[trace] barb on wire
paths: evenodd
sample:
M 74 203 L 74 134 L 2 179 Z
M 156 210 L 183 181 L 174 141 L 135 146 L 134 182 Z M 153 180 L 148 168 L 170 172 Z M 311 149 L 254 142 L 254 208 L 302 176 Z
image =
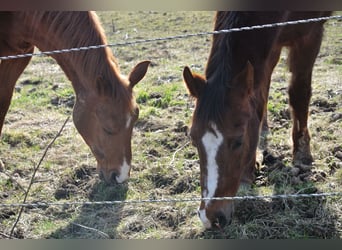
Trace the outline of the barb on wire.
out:
M 103 201 L 86 201 L 64 202 L 44 202 L 28 203 L 24 203 L 0 204 L 0 208 L 3 207 L 39 207 L 60 206 L 65 206 L 80 205 L 87 206 L 94 205 L 107 205 L 130 204 L 135 204 L 158 203 L 170 203 L 191 202 L 195 202 L 211 200 L 254 200 L 277 199 L 304 198 L 323 197 L 338 197 L 338 196 L 342 197 L 342 192 L 328 192 L 326 193 L 298 194 L 286 194 L 258 196 L 245 196 L 223 197 L 199 198 L 198 197 L 188 198 L 183 198 L 177 199 L 173 198 L 167 199 L 157 199 L 135 200 L 125 200 Z
M 87 46 L 75 48 L 46 51 L 35 53 L 31 53 L 15 55 L 7 56 L 1 56 L 0 60 L 5 60 L 36 56 L 43 56 L 57 54 L 88 50 L 109 47 L 129 46 L 134 45 L 162 41 L 190 38 L 192 37 L 201 36 L 221 34 L 236 32 L 262 29 L 278 27 L 281 27 L 289 25 L 303 24 L 308 23 L 325 21 L 335 19 L 342 19 L 342 15 L 337 15 L 333 16 L 323 17 L 291 21 L 283 22 L 268 24 L 242 27 L 238 28 L 226 29 L 215 31 L 204 32 L 188 34 L 177 35 L 166 37 L 145 39 L 130 41 L 109 44 L 95 45 Z

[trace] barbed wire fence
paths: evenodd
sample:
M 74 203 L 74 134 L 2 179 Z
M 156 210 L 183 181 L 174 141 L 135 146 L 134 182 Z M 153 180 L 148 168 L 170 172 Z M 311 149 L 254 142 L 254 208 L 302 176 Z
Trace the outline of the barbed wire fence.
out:
M 19 222 L 24 208 L 44 208 L 52 206 L 73 206 L 71 205 L 81 206 L 90 205 L 88 206 L 99 205 L 137 204 L 152 203 L 170 203 L 191 202 L 195 202 L 213 200 L 229 200 L 233 201 L 240 200 L 246 200 L 289 199 L 323 197 L 342 197 L 342 192 L 336 192 L 314 193 L 307 194 L 303 193 L 250 196 L 216 197 L 206 198 L 192 197 L 176 199 L 174 198 L 130 200 L 98 201 L 85 201 L 63 202 L 26 202 L 31 187 L 34 182 L 35 176 L 37 171 L 44 159 L 48 151 L 52 146 L 55 141 L 61 134 L 70 117 L 67 117 L 59 131 L 45 149 L 42 156 L 34 170 L 28 188 L 27 188 L 23 202 L 19 203 L 1 203 L 0 208 L 19 207 L 20 210 L 16 219 L 12 227 L 9 235 L 0 232 L 0 235 L 7 238 L 13 238 L 13 234 L 18 222 Z M 152 38 L 130 41 L 116 43 L 96 45 L 87 46 L 75 48 L 71 48 L 33 53 L 5 56 L 0 56 L 0 60 L 7 60 L 37 56 L 49 56 L 55 54 L 67 53 L 97 49 L 109 47 L 130 46 L 161 41 L 169 41 L 194 37 L 213 35 L 224 34 L 235 32 L 247 31 L 265 29 L 277 27 L 284 27 L 290 25 L 302 24 L 332 20 L 342 20 L 342 15 L 337 15 L 333 16 L 307 19 L 283 22 L 245 27 L 226 29 L 215 31 L 202 32 L 190 34 L 186 34 L 163 37 Z M 91 230 L 97 231 L 98 233 L 107 237 L 108 235 L 96 229 L 90 228 L 76 223 L 75 225 Z M 180 149 L 178 149 L 173 156 L 172 161 L 174 161 L 175 155 Z
M 205 36 L 212 35 L 225 34 L 229 33 L 247 31 L 265 29 L 280 27 L 291 25 L 305 24 L 315 22 L 319 22 L 331 20 L 342 20 L 342 15 L 336 15 L 334 16 L 324 17 L 307 19 L 292 21 L 283 22 L 268 24 L 251 26 L 213 31 L 202 32 L 189 34 L 177 35 L 165 37 L 159 37 L 155 38 L 145 39 L 115 43 L 96 45 L 87 46 L 75 48 L 69 48 L 57 50 L 48 51 L 44 51 L 36 53 L 30 53 L 17 55 L 5 56 L 1 56 L 0 60 L 6 60 L 15 59 L 34 56 L 47 56 L 55 54 L 67 53 L 81 51 L 111 47 L 116 47 L 129 46 L 141 44 L 158 42 L 162 41 L 166 41 L 191 38 L 192 37 Z
M 211 201 L 221 201 L 228 200 L 232 201 L 255 200 L 269 200 L 280 199 L 303 198 L 310 198 L 333 197 L 337 197 L 342 196 L 342 192 L 328 192 L 324 193 L 299 194 L 301 193 L 293 194 L 264 195 L 254 196 L 248 196 L 250 195 L 242 196 L 220 197 L 202 198 L 194 197 L 175 199 L 171 198 L 155 199 L 127 200 L 101 201 L 86 201 L 64 202 L 52 202 L 18 203 L 4 204 L 0 204 L 0 207 L 15 207 L 38 208 L 46 208 L 50 206 L 61 206 L 84 205 L 110 205 L 133 204 L 156 203 L 171 203 L 188 202 Z

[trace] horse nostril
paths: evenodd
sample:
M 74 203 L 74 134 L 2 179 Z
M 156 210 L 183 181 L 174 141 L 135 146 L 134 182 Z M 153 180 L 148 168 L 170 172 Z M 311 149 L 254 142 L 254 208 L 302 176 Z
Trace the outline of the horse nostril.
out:
M 114 184 L 118 183 L 117 182 L 117 178 L 118 174 L 116 172 L 112 172 L 110 175 L 110 182 Z
M 114 172 L 107 173 L 109 172 L 105 172 L 101 170 L 99 172 L 99 176 L 100 180 L 101 180 L 107 183 L 108 184 L 115 184 L 119 183 L 117 181 L 117 176 L 118 176 L 116 172 L 112 171 Z
M 214 223 L 213 223 L 216 227 L 221 228 L 222 228 L 227 224 L 227 220 L 225 216 L 222 212 L 218 212 L 216 215 L 216 218 Z

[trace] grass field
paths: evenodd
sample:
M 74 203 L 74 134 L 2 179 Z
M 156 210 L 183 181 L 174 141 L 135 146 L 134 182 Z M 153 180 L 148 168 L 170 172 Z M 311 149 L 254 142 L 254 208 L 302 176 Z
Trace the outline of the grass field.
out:
M 133 162 L 130 180 L 124 184 L 109 187 L 101 182 L 96 172 L 95 159 L 70 120 L 46 156 L 37 173 L 28 197 L 28 202 L 58 202 L 157 199 L 181 199 L 200 196 L 199 173 L 199 163 L 196 149 L 191 145 L 187 132 L 193 108 L 193 101 L 188 95 L 182 80 L 182 68 L 187 65 L 196 72 L 203 73 L 210 47 L 211 36 L 196 37 L 112 48 L 123 74 L 127 74 L 136 63 L 143 60 L 151 60 L 152 64 L 142 82 L 135 87 L 135 95 L 140 107 L 140 117 L 135 127 L 132 140 Z M 113 205 L 76 205 L 29 207 L 24 209 L 14 234 L 14 238 L 108 238 L 131 239 L 158 239 L 163 238 L 196 239 L 225 238 L 252 239 L 290 238 L 294 239 L 321 238 L 342 238 L 342 197 L 300 199 L 243 201 L 236 204 L 236 211 L 231 225 L 219 231 L 204 230 L 197 214 L 198 202 L 140 203 L 125 203 Z M 280 61 L 273 74 L 268 107 L 271 132 L 268 138 L 268 149 L 264 156 L 256 181 L 251 190 L 242 190 L 239 194 L 261 195 L 330 192 L 340 192 L 342 184 L 342 21 L 332 20 L 325 23 L 326 31 L 321 50 L 315 65 L 313 77 L 313 93 L 311 101 L 309 124 L 312 137 L 312 151 L 315 161 L 312 169 L 293 167 L 291 161 L 291 123 L 288 106 L 287 85 L 290 76 L 286 64 L 286 50 L 282 53 Z M 0 143 L 0 203 L 15 203 L 22 202 L 35 167 L 41 158 L 46 147 L 58 132 L 66 118 L 71 115 L 74 101 L 74 93 L 70 83 L 54 60 L 48 57 L 34 57 L 18 82 L 10 109 L 7 115 Z M 213 12 L 178 12 L 98 12 L 110 43 L 209 31 L 213 28 Z M 19 211 L 18 207 L 0 208 L 0 238 L 8 236 Z

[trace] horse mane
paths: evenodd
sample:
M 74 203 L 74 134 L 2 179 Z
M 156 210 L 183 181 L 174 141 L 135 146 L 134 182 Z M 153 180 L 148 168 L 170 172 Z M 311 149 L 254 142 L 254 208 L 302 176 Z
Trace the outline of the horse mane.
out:
M 205 72 L 207 83 L 201 95 L 201 99 L 197 103 L 197 108 L 196 117 L 206 124 L 213 122 L 221 128 L 223 125 L 223 117 L 226 99 L 226 94 L 231 85 L 232 75 L 233 56 L 232 52 L 233 46 L 232 42 L 235 41 L 232 39 L 233 33 L 227 33 L 225 34 L 221 34 L 213 35 L 212 45 Z M 235 27 L 239 27 L 240 20 L 238 12 L 217 12 L 215 19 L 215 23 L 214 30 L 229 29 Z
M 228 33 L 224 34 L 219 34 L 213 35 L 212 45 L 205 73 L 207 79 L 213 81 L 217 78 L 224 77 L 229 77 L 230 74 L 222 74 L 222 72 L 231 70 L 232 66 L 232 47 L 231 45 L 233 33 Z M 215 17 L 215 21 L 214 30 L 216 31 L 224 29 L 228 29 L 238 27 L 239 21 L 240 20 L 238 12 L 217 12 Z M 224 82 L 230 79 L 220 79 Z
M 44 12 L 39 11 L 35 12 L 28 12 L 33 26 L 39 32 L 39 25 L 45 25 L 44 29 L 47 33 L 46 36 L 48 40 L 51 37 L 60 39 L 60 43 L 56 43 L 59 47 L 52 47 L 51 50 L 74 48 L 96 45 L 101 45 L 108 44 L 104 30 L 96 13 L 92 11 L 58 11 Z M 106 47 L 81 51 L 70 52 L 57 55 L 54 57 L 68 57 L 68 63 L 72 63 L 79 66 L 86 77 L 93 82 L 95 87 L 96 80 L 100 77 L 104 78 L 106 82 L 111 84 L 112 95 L 114 98 L 118 97 L 127 103 L 131 109 L 131 94 L 121 80 L 121 76 L 118 64 L 110 48 Z M 49 44 L 52 45 L 51 41 Z
M 260 66 L 268 55 L 277 33 L 274 29 L 265 29 L 263 30 L 258 30 L 217 34 L 213 35 L 212 45 L 205 72 L 207 83 L 197 104 L 197 111 L 196 116 L 205 124 L 215 123 L 220 127 L 224 126 L 224 121 L 223 117 L 225 112 L 227 100 L 226 101 L 227 94 L 232 88 L 232 82 L 234 77 L 243 70 L 249 60 L 254 66 Z M 231 12 L 216 12 L 214 29 L 218 30 L 236 28 L 260 24 L 271 23 L 286 17 L 286 13 L 254 12 L 246 12 L 235 11 Z M 259 37 L 263 37 L 262 42 L 258 43 Z

